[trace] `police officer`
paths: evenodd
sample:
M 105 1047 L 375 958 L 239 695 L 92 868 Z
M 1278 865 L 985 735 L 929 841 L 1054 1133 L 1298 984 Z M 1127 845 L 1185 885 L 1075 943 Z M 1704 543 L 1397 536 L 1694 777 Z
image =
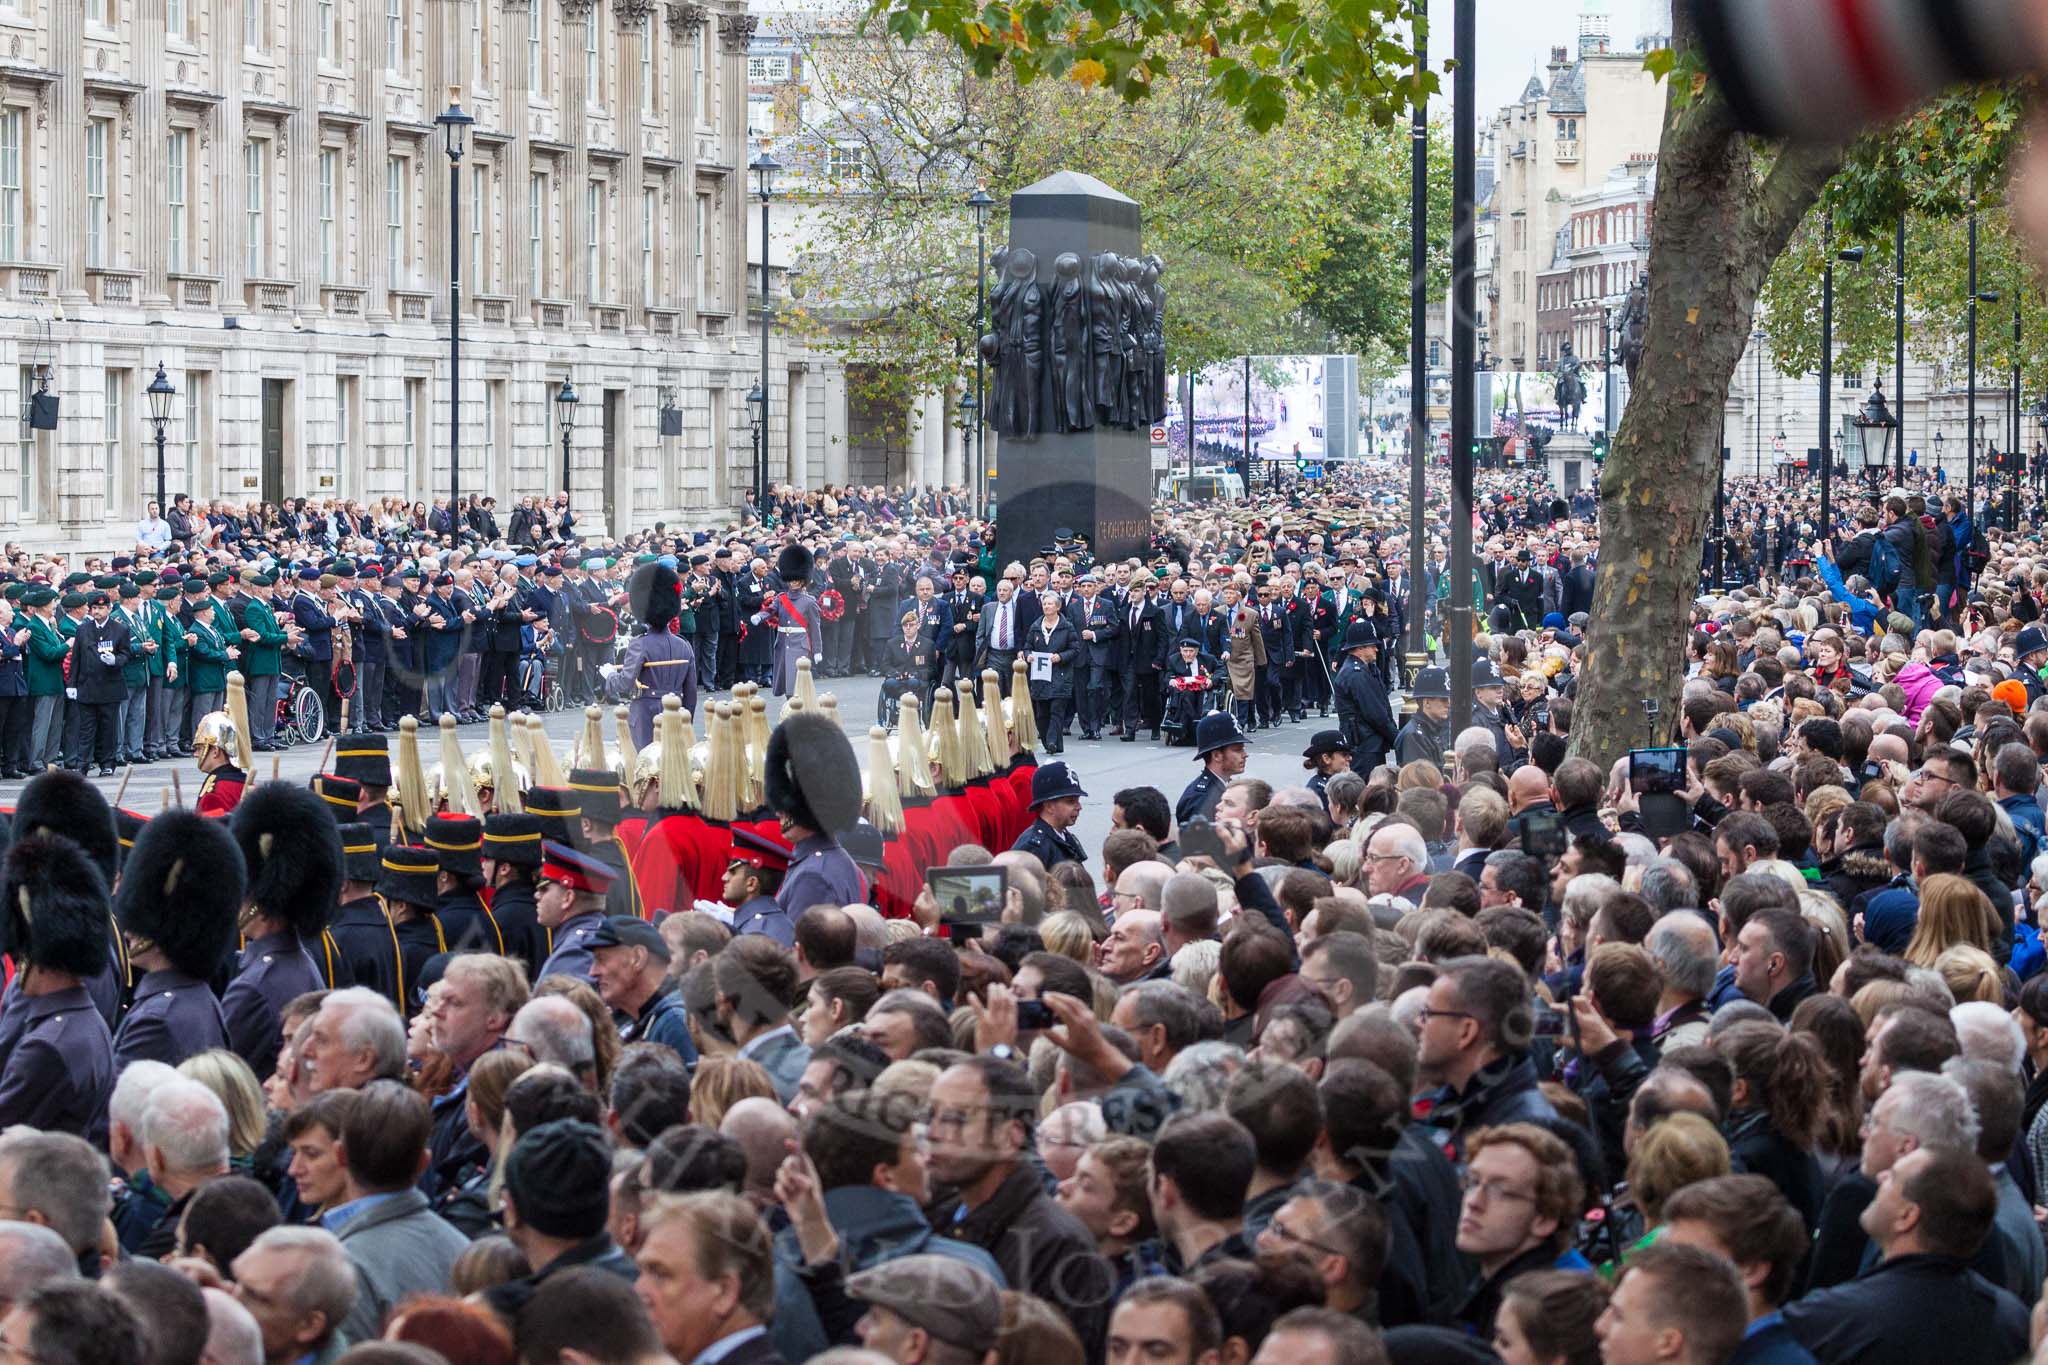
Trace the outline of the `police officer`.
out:
M 559 973 L 590 982 L 592 973 L 591 940 L 604 920 L 605 897 L 614 878 L 614 871 L 599 860 L 557 841 L 543 841 L 543 859 L 537 883 L 537 906 L 540 923 L 553 933 L 554 948 L 541 969 L 540 977 Z
M 1063 862 L 1085 863 L 1088 855 L 1071 830 L 1080 813 L 1085 792 L 1067 765 L 1061 760 L 1039 766 L 1033 773 L 1030 805 L 1035 818 L 1013 845 L 1013 851 L 1029 852 L 1037 857 L 1049 869 Z
M 1303 767 L 1311 773 L 1305 785 L 1320 799 L 1324 798 L 1327 784 L 1336 773 L 1350 770 L 1352 751 L 1341 730 L 1323 730 L 1316 733 L 1303 753 Z
M 1418 702 L 1418 711 L 1406 721 L 1396 737 L 1394 756 L 1396 764 L 1404 766 L 1414 761 L 1427 761 L 1448 772 L 1447 759 L 1452 750 L 1452 736 L 1449 718 L 1450 692 L 1447 673 L 1443 668 L 1431 667 L 1417 671 L 1409 696 Z
M 132 968 L 142 973 L 132 1003 L 112 1041 L 116 1072 L 135 1060 L 152 1060 L 171 1065 L 226 1043 L 225 1019 L 209 983 L 232 947 L 245 884 L 242 860 L 225 823 L 182 809 L 171 809 L 146 822 L 124 860 L 114 909 L 119 930 L 125 936 Z
M 1218 711 L 1202 717 L 1195 727 L 1196 761 L 1203 763 L 1203 770 L 1184 790 L 1175 808 L 1175 823 L 1183 826 L 1192 819 L 1212 819 L 1218 802 L 1229 780 L 1242 773 L 1245 767 L 1249 742 L 1232 714 Z
M 1359 769 L 1367 773 L 1384 762 L 1397 737 L 1385 682 L 1376 663 L 1381 641 L 1377 629 L 1364 618 L 1353 621 L 1343 640 L 1343 651 L 1349 656 L 1337 675 L 1333 687 L 1338 719 Z
M 319 797 L 309 790 L 284 783 L 266 783 L 247 792 L 235 809 L 230 828 L 242 852 L 247 875 L 240 921 L 247 940 L 222 1001 L 229 1047 L 250 1064 L 260 1082 L 273 1072 L 280 1043 L 280 1023 L 285 1006 L 297 996 L 331 986 L 307 948 L 319 944 L 343 877 L 339 830 Z M 350 985 L 344 973 L 336 985 Z

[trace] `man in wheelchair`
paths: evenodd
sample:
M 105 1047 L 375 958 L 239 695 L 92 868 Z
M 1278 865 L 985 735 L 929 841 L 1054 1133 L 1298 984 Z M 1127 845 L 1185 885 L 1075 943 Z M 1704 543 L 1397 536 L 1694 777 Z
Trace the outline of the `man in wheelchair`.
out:
M 1210 694 L 1218 683 L 1218 661 L 1204 651 L 1202 639 L 1194 634 L 1182 637 L 1167 659 L 1163 675 L 1165 698 L 1164 728 L 1169 745 L 1184 746 L 1193 744 L 1195 723 L 1210 709 Z

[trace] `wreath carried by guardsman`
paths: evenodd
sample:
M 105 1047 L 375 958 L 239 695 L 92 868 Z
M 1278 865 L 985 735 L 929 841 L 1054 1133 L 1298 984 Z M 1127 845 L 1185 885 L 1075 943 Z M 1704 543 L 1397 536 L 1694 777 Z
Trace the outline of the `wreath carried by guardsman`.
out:
M 845 597 L 835 588 L 827 588 L 819 595 L 818 602 L 822 619 L 827 622 L 836 622 L 843 618 L 846 608 Z

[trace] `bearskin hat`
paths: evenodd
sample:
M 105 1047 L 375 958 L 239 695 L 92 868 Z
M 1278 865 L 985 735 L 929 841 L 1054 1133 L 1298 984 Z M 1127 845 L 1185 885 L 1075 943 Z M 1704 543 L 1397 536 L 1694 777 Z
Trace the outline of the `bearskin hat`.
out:
M 289 924 L 304 938 L 313 937 L 324 927 L 337 900 L 344 867 L 338 826 L 324 800 L 308 789 L 284 782 L 266 782 L 249 790 L 232 813 L 232 833 L 240 849 L 247 873 L 244 901 Z
M 100 972 L 109 962 L 109 910 L 107 885 L 96 863 L 78 843 L 45 829 L 14 842 L 0 866 L 0 950 L 31 964 L 88 978 Z
M 234 943 L 246 885 L 246 871 L 241 850 L 223 821 L 202 817 L 188 810 L 172 809 L 148 821 L 127 853 L 114 907 L 117 925 L 131 936 L 152 940 L 178 970 L 203 980 L 210 979 Z
M 634 573 L 629 584 L 629 602 L 633 615 L 653 631 L 664 631 L 680 612 L 680 578 L 674 570 L 663 564 L 656 562 L 640 566 Z
M 781 550 L 776 562 L 776 572 L 781 579 L 792 588 L 800 586 L 808 582 L 814 570 L 814 557 L 811 551 L 799 544 L 792 543 Z
M 15 808 L 14 835 L 23 839 L 43 830 L 61 835 L 77 844 L 95 864 L 104 882 L 111 885 L 118 869 L 120 848 L 113 810 L 103 795 L 83 776 L 65 769 L 49 769 L 38 774 L 25 785 Z
M 805 827 L 834 835 L 854 825 L 860 816 L 861 772 L 851 744 L 839 726 L 821 714 L 802 713 L 785 717 L 770 737 L 764 769 L 765 793 L 768 806 Z

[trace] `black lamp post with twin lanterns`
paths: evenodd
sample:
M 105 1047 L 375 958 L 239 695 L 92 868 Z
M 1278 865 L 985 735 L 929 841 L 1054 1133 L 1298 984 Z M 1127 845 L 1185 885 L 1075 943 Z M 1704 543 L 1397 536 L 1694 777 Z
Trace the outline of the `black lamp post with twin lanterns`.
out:
M 450 166 L 449 196 L 450 346 L 450 515 L 458 526 L 461 518 L 459 458 L 460 434 L 460 318 L 461 294 L 460 237 L 461 196 L 459 166 L 464 152 L 463 137 L 474 121 L 460 106 L 460 87 L 450 87 L 450 105 L 434 122 L 443 129 Z
M 553 399 L 562 441 L 562 490 L 565 495 L 569 495 L 571 484 L 571 434 L 579 398 L 569 378 L 565 376 L 562 386 Z
M 151 383 L 146 389 L 157 454 L 157 494 L 158 516 L 167 516 L 166 435 L 176 391 L 168 379 L 164 364 L 160 362 Z

